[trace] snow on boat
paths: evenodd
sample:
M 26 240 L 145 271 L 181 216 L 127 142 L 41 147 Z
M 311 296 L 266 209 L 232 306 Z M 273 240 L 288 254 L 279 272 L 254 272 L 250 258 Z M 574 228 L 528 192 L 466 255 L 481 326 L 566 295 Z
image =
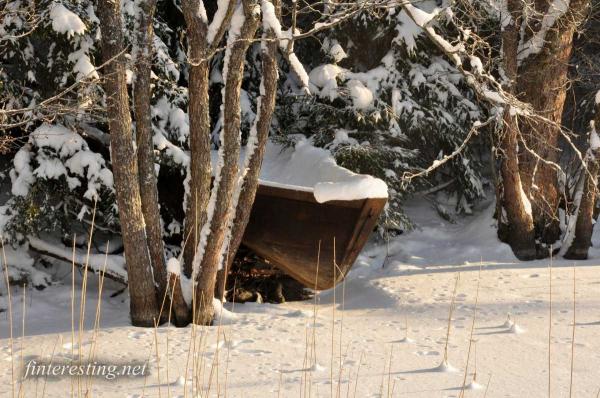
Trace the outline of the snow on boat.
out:
M 292 149 L 284 149 L 278 145 L 269 142 L 265 155 L 256 198 L 243 240 L 244 244 L 265 259 L 308 287 L 320 290 L 331 288 L 342 280 L 352 266 L 372 231 L 387 201 L 387 185 L 381 180 L 370 176 L 357 174 L 337 165 L 330 152 L 313 146 L 307 141 L 301 141 Z

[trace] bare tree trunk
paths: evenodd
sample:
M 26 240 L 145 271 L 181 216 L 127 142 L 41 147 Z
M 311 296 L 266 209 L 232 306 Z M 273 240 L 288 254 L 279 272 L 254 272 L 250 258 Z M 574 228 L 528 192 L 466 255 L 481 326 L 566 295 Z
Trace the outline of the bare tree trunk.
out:
M 158 306 L 151 265 L 151 259 L 146 240 L 145 225 L 141 202 L 138 175 L 138 165 L 133 141 L 126 81 L 123 32 L 121 26 L 121 6 L 119 0 L 99 0 L 98 13 L 102 34 L 101 42 L 103 59 L 111 62 L 105 67 L 104 80 L 104 88 L 107 100 L 107 111 L 111 142 L 111 157 L 119 215 L 127 265 L 130 297 L 130 310 L 132 323 L 136 326 L 153 326 L 158 314 Z
M 568 259 L 587 259 L 592 237 L 594 213 L 596 203 L 598 174 L 600 169 L 600 148 L 594 148 L 593 146 L 588 150 L 587 161 L 587 170 L 582 170 L 582 176 L 585 180 L 582 193 L 581 201 L 578 207 L 577 220 L 572 243 L 566 252 L 564 257 Z M 600 126 L 600 104 L 597 104 L 596 114 L 592 130 L 590 134 L 597 134 Z M 595 142 L 591 138 L 590 142 Z
M 574 0 L 570 2 L 568 11 L 556 21 L 553 27 L 549 29 L 544 38 L 544 46 L 539 53 L 528 56 L 519 68 L 518 85 L 523 101 L 531 104 L 534 110 L 552 122 L 525 120 L 520 126 L 523 138 L 528 148 L 535 152 L 540 158 L 522 148 L 520 168 L 524 191 L 531 200 L 533 212 L 536 235 L 543 243 L 551 244 L 560 238 L 560 229 L 558 213 L 560 194 L 558 187 L 558 171 L 556 167 L 539 159 L 556 164 L 559 157 L 558 145 L 565 99 L 568 86 L 568 69 L 572 51 L 574 33 L 581 22 L 589 6 L 589 0 Z M 555 7 L 554 3 L 544 0 L 538 0 L 533 3 L 541 17 L 553 11 L 549 7 Z M 534 34 L 532 26 L 544 25 L 529 23 L 525 28 L 526 35 L 524 40 L 528 40 L 529 36 Z
M 533 221 L 530 206 L 523 192 L 519 169 L 519 161 L 517 156 L 518 148 L 518 125 L 515 117 L 511 115 L 510 109 L 505 109 L 503 131 L 499 141 L 499 146 L 503 156 L 501 160 L 500 170 L 502 177 L 502 184 L 501 197 L 497 198 L 506 212 L 508 235 L 508 242 L 516 256 L 521 260 L 533 260 L 536 256 L 536 250 Z M 511 15 L 511 21 L 504 29 L 502 35 L 504 70 L 511 85 L 515 85 L 517 74 L 517 53 L 522 13 L 522 3 L 518 0 L 508 0 L 508 9 Z M 499 224 L 503 222 L 502 214 L 498 214 Z M 506 90 L 514 92 L 514 86 L 506 87 Z
M 191 66 L 189 73 L 189 109 L 190 131 L 189 141 L 191 157 L 188 173 L 188 192 L 186 192 L 186 207 L 185 211 L 183 256 L 184 274 L 190 278 L 192 274 L 192 264 L 197 246 L 199 242 L 199 231 L 206 221 L 206 209 L 210 195 L 211 177 L 211 160 L 209 98 L 209 61 L 206 57 L 205 46 L 197 43 L 202 38 L 192 29 L 188 34 L 190 58 L 198 63 Z
M 524 261 L 528 260 L 532 260 L 536 258 L 536 247 L 533 220 L 530 204 L 526 203 L 527 199 L 524 194 L 519 173 L 519 165 L 517 155 L 518 129 L 516 120 L 510 115 L 510 111 L 506 110 L 504 117 L 504 127 L 503 136 L 500 141 L 500 147 L 504 154 L 504 158 L 500 167 L 502 178 L 502 206 L 506 213 L 506 217 L 508 222 L 507 229 L 508 242 L 517 258 Z M 499 222 L 503 222 L 500 215 Z
M 230 30 L 226 55 L 226 63 L 224 67 L 226 71 L 223 101 L 223 122 L 221 140 L 222 165 L 215 179 L 214 196 L 214 210 L 208 224 L 204 226 L 208 231 L 207 240 L 204 245 L 200 241 L 194 262 L 194 268 L 197 269 L 197 263 L 201 260 L 198 274 L 196 278 L 196 318 L 194 322 L 198 324 L 210 324 L 214 316 L 213 301 L 215 289 L 216 275 L 221 262 L 221 249 L 226 240 L 227 227 L 229 223 L 229 218 L 233 216 L 231 206 L 237 179 L 240 148 L 240 95 L 246 52 L 254 37 L 259 23 L 259 16 L 254 13 L 255 1 L 243 0 L 243 11 L 245 18 L 239 33 Z
M 153 57 L 153 18 L 157 0 L 146 0 L 140 4 L 141 12 L 139 16 L 137 38 L 137 51 L 135 55 L 134 104 L 136 123 L 136 139 L 138 151 L 139 179 L 142 209 L 146 226 L 146 236 L 151 259 L 154 276 L 157 287 L 157 296 L 159 304 L 170 297 L 174 314 L 174 323 L 182 326 L 189 323 L 189 313 L 186 303 L 181 295 L 168 296 L 167 287 L 167 278 L 159 203 L 158 202 L 157 177 L 155 173 L 153 137 L 151 114 L 151 65 Z M 161 317 L 166 321 L 167 311 L 163 310 Z M 167 299 L 165 308 L 169 308 L 169 301 Z M 180 289 L 172 289 L 177 293 Z M 174 282 L 179 284 L 179 278 Z
M 199 14 L 200 4 L 198 0 L 182 0 L 182 7 L 187 27 L 190 66 L 188 91 L 189 95 L 189 104 L 190 136 L 189 141 L 191 156 L 188 173 L 184 229 L 183 256 L 183 273 L 188 277 L 192 277 L 192 264 L 200 238 L 199 233 L 207 218 L 206 211 L 210 195 L 211 185 L 211 170 L 210 139 L 211 129 L 209 109 L 209 78 L 210 60 L 215 48 L 220 41 L 232 16 L 236 1 L 230 1 L 225 17 L 212 43 L 208 43 L 208 21 L 203 20 Z
M 249 159 L 246 164 L 247 168 L 237 202 L 236 212 L 231 224 L 231 238 L 229 244 L 225 249 L 227 253 L 225 267 L 219 271 L 217 281 L 217 292 L 216 297 L 222 300 L 224 299 L 227 280 L 227 273 L 230 268 L 241 243 L 248 222 L 258 186 L 258 182 L 263 158 L 268 137 L 275 105 L 278 74 L 276 57 L 278 45 L 273 32 L 269 31 L 264 36 L 267 41 L 261 52 L 262 62 L 262 78 L 261 85 L 263 92 L 260 97 L 260 108 L 257 114 L 254 126 L 255 140 L 255 147 L 253 152 L 246 155 Z

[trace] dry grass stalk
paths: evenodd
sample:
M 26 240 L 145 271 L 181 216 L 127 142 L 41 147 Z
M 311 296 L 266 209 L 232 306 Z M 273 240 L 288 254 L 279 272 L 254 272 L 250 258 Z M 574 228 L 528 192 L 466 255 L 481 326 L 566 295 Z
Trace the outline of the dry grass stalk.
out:
M 355 382 L 353 394 L 353 398 L 356 398 L 357 394 L 357 389 L 359 377 L 360 370 L 364 354 L 364 351 L 362 351 L 360 356 L 359 361 L 357 365 L 357 369 L 355 378 Z M 349 388 L 348 391 L 347 398 L 349 398 Z
M 465 388 L 469 365 L 471 350 L 473 342 L 473 336 L 474 328 L 476 320 L 478 305 L 479 292 L 481 276 L 481 262 L 479 270 L 477 282 L 475 302 L 474 306 L 472 322 L 470 332 L 468 349 L 466 362 L 463 380 L 462 384 L 461 391 L 459 398 L 463 398 L 464 396 Z
M 90 226 L 90 230 L 87 243 L 86 257 L 84 267 L 82 286 L 81 296 L 80 300 L 79 319 L 78 342 L 78 356 L 79 364 L 82 364 L 83 358 L 83 336 L 85 324 L 85 312 L 87 292 L 87 288 L 89 265 L 89 259 L 91 254 L 92 240 L 94 231 L 97 201 L 94 201 L 94 205 L 92 214 L 92 218 Z M 78 396 L 83 394 L 82 377 L 78 376 L 77 378 L 78 392 Z
M 444 350 L 444 355 L 442 365 L 448 363 L 448 350 L 449 340 L 451 328 L 451 322 L 454 309 L 455 305 L 455 300 L 459 281 L 460 277 L 460 273 L 458 273 L 455 279 L 455 283 L 449 309 L 448 320 L 447 325 L 446 338 Z
M 54 344 L 50 359 L 50 363 L 52 363 L 55 355 L 56 349 L 57 344 L 60 339 L 61 341 L 61 336 L 59 335 L 58 334 Z M 48 375 L 47 373 L 44 378 L 44 380 L 42 392 L 42 398 L 45 396 L 46 387 L 47 383 Z M 36 386 L 36 398 L 37 396 L 37 384 Z
M 25 330 L 26 308 L 26 295 L 27 285 L 25 284 L 22 289 L 23 293 L 22 300 L 22 333 L 20 341 L 20 368 L 23 369 L 24 365 L 24 348 Z M 23 384 L 24 380 L 21 380 L 19 387 L 19 396 L 24 396 L 24 386 Z
M 11 361 L 11 384 L 12 398 L 15 398 L 15 386 L 16 380 L 15 380 L 14 357 L 14 351 L 13 328 L 12 298 L 11 293 L 10 282 L 7 259 L 4 244 L 4 240 L 2 236 L 0 236 L 0 244 L 2 251 L 3 267 L 5 275 L 5 279 L 7 292 L 8 303 L 9 333 L 9 346 Z
M 161 398 L 162 394 L 161 393 L 161 387 L 160 366 L 160 356 L 159 352 L 158 335 L 158 331 L 157 333 L 158 326 L 156 318 L 154 321 L 154 343 L 155 347 L 156 365 L 157 380 L 158 390 L 158 397 Z
M 279 398 L 281 397 L 281 393 L 283 382 L 283 371 L 281 368 L 279 374 L 279 379 L 278 390 L 277 397 Z
M 100 274 L 99 280 L 97 304 L 92 335 L 92 339 L 89 353 L 88 358 L 88 362 L 91 363 L 95 357 L 96 348 L 100 325 L 101 303 L 103 289 L 107 265 L 108 261 L 108 257 L 110 242 L 107 242 L 105 253 L 105 257 L 103 267 Z M 90 374 L 88 377 L 88 382 L 86 394 L 92 389 L 93 379 Z
M 384 385 L 385 377 L 387 374 L 386 369 L 388 362 L 384 356 L 383 366 L 383 370 L 381 375 L 381 379 L 379 392 L 379 396 L 382 397 L 384 396 Z M 391 357 L 391 352 L 390 355 Z
M 75 358 L 74 348 L 75 350 L 75 264 L 76 242 L 76 234 L 73 235 L 72 254 L 72 258 L 71 281 L 71 361 Z M 71 397 L 73 398 L 74 396 L 75 379 L 71 378 Z
M 549 270 L 549 313 L 548 336 L 548 342 L 547 346 L 548 354 L 548 398 L 552 397 L 551 396 L 551 348 L 552 326 L 552 268 L 553 262 L 552 245 L 551 248 L 550 253 Z
M 574 263 L 573 268 L 573 311 L 572 330 L 571 353 L 570 376 L 569 398 L 573 396 L 573 381 L 575 352 L 575 339 L 576 317 L 576 268 Z
M 169 340 L 170 342 L 169 336 L 169 332 L 171 327 L 171 323 L 172 311 L 173 300 L 169 300 L 168 323 L 166 333 L 166 367 L 167 389 L 167 394 L 169 398 L 171 398 L 171 387 L 170 389 L 171 384 L 169 383 L 170 379 L 169 370 Z M 166 300 L 168 294 L 169 288 L 169 284 L 170 280 L 168 278 L 164 296 L 163 301 Z M 160 314 L 159 317 L 160 320 Z
M 332 323 L 331 346 L 330 373 L 330 397 L 334 398 L 333 397 L 333 387 L 334 389 L 333 380 L 334 365 L 335 345 L 335 329 L 336 297 L 336 286 L 334 281 L 333 291 L 332 314 Z M 336 281 L 336 247 L 335 236 L 333 239 L 333 280 Z
M 488 393 L 491 380 L 492 376 L 492 375 L 491 373 L 488 379 L 488 383 L 487 381 L 486 387 L 483 398 L 486 398 Z
M 312 333 L 311 350 L 308 354 L 308 360 L 310 364 L 310 369 L 315 371 L 317 367 L 316 334 L 316 323 L 318 308 L 318 299 L 319 295 L 317 289 L 320 263 L 321 243 L 320 239 L 318 243 L 317 260 L 315 276 L 314 292 L 313 311 L 313 322 Z M 312 372 L 304 372 L 303 378 L 305 376 L 308 380 L 304 379 L 305 385 L 304 389 L 308 384 L 308 396 L 311 396 L 312 392 Z M 303 368 L 306 368 L 307 366 L 303 364 Z M 306 390 L 305 395 L 306 397 Z
M 391 371 L 393 352 L 393 345 L 392 345 L 390 350 L 390 354 L 388 366 L 388 376 L 387 385 L 388 397 L 390 397 L 391 398 L 393 393 L 390 387 L 391 387 Z

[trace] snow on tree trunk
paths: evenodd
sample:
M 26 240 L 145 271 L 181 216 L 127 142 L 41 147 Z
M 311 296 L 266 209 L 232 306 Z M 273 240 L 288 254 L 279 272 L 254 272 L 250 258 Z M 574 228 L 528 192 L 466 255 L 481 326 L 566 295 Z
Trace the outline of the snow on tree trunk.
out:
M 190 62 L 188 91 L 189 95 L 189 107 L 188 111 L 190 127 L 189 136 L 189 144 L 191 156 L 186 185 L 186 190 L 184 207 L 185 213 L 183 251 L 183 260 L 184 274 L 188 277 L 192 277 L 192 264 L 200 238 L 200 230 L 207 220 L 206 210 L 209 202 L 211 187 L 211 145 L 210 141 L 211 129 L 209 94 L 210 81 L 209 80 L 210 62 L 213 52 L 220 42 L 233 13 L 236 1 L 229 1 L 219 5 L 227 9 L 217 13 L 223 17 L 217 19 L 209 26 L 205 11 L 202 2 L 197 0 L 182 0 L 182 8 L 187 27 L 188 45 L 188 57 Z M 207 41 L 210 28 L 212 41 Z M 219 27 L 214 26 L 216 22 L 220 23 Z
M 111 141 L 111 157 L 118 208 L 128 273 L 131 319 L 134 326 L 152 327 L 158 315 L 158 306 L 151 265 L 151 260 L 146 239 L 145 224 L 142 209 L 138 176 L 138 164 L 132 134 L 126 79 L 126 59 L 123 52 L 124 46 L 120 0 L 99 0 L 98 11 L 102 35 L 101 43 L 103 60 L 108 63 L 104 69 L 104 87 L 106 98 L 108 123 Z
M 558 184 L 558 171 L 556 166 L 559 156 L 558 144 L 566 95 L 569 84 L 568 70 L 573 46 L 573 36 L 578 26 L 583 20 L 589 5 L 589 0 L 574 0 L 570 2 L 563 0 L 534 2 L 536 11 L 524 26 L 524 36 L 520 41 L 518 58 L 519 64 L 517 86 L 522 93 L 521 99 L 532 105 L 533 109 L 551 122 L 528 119 L 524 119 L 520 125 L 521 134 L 527 145 L 535 154 L 530 153 L 522 144 L 520 156 L 520 171 L 524 192 L 531 198 L 536 235 L 543 243 L 552 244 L 560 238 L 560 229 L 558 213 L 560 194 Z
M 190 124 L 189 141 L 191 156 L 188 175 L 185 204 L 184 250 L 183 259 L 185 276 L 191 277 L 192 271 L 192 263 L 199 238 L 199 230 L 206 221 L 206 208 L 209 199 L 211 179 L 210 136 L 209 91 L 209 59 L 207 59 L 206 22 L 201 20 L 197 14 L 198 6 L 197 1 L 183 0 L 182 6 L 187 25 L 190 64 L 189 77 L 189 106 L 188 110 Z
M 502 134 L 500 138 L 499 147 L 503 156 L 501 160 L 500 170 L 502 179 L 502 189 L 498 190 L 500 197 L 497 198 L 505 211 L 507 224 L 503 227 L 508 229 L 508 242 L 516 256 L 521 260 L 530 260 L 535 259 L 536 255 L 533 220 L 531 212 L 531 206 L 527 197 L 524 193 L 519 172 L 518 147 L 518 131 L 517 120 L 511 113 L 510 105 L 504 112 Z M 520 28 L 521 24 L 521 11 L 522 3 L 518 0 L 508 0 L 507 5 L 510 15 L 510 20 L 504 27 L 502 35 L 503 63 L 504 71 L 511 87 L 506 87 L 507 91 L 514 91 L 517 74 L 517 54 Z M 503 214 L 498 214 L 499 226 L 503 223 Z
M 588 259 L 588 251 L 591 246 L 591 240 L 594 223 L 593 224 L 594 209 L 596 204 L 598 175 L 600 168 L 600 140 L 598 136 L 598 126 L 600 126 L 600 90 L 597 97 L 595 120 L 591 122 L 590 140 L 590 146 L 586 155 L 587 167 L 583 169 L 581 177 L 584 181 L 583 186 L 578 198 L 577 211 L 571 216 L 576 218 L 576 222 L 573 229 L 570 224 L 566 233 L 565 246 L 561 251 L 567 259 Z
M 210 324 L 213 318 L 213 300 L 217 272 L 221 264 L 221 250 L 226 241 L 229 219 L 235 211 L 231 206 L 237 181 L 238 169 L 238 161 L 240 153 L 240 95 L 246 52 L 258 28 L 259 16 L 255 9 L 256 4 L 251 1 L 244 1 L 235 12 L 231 22 L 224 64 L 224 90 L 222 112 L 222 125 L 219 158 L 212 192 L 207 212 L 208 218 L 200 233 L 200 239 L 194 260 L 195 294 L 195 324 Z
M 262 77 L 260 89 L 261 94 L 257 103 L 258 111 L 254 124 L 251 130 L 247 145 L 246 156 L 241 174 L 243 180 L 240 187 L 236 190 L 234 200 L 235 215 L 230 222 L 230 238 L 228 246 L 223 247 L 222 254 L 225 267 L 219 271 L 217 282 L 217 292 L 216 297 L 222 300 L 225 295 L 227 272 L 230 268 L 241 243 L 243 235 L 249 220 L 252 207 L 258 186 L 258 181 L 275 106 L 278 75 L 276 53 L 279 46 L 274 33 L 268 26 L 263 26 L 265 33 L 263 39 L 261 55 L 262 59 Z
M 164 245 L 162 237 L 162 229 L 158 199 L 157 179 L 155 174 L 153 137 L 151 114 L 151 65 L 154 53 L 152 44 L 154 35 L 152 23 L 157 0 L 148 0 L 141 3 L 138 15 L 137 38 L 134 55 L 135 59 L 134 102 L 134 107 L 136 122 L 136 134 L 137 152 L 139 167 L 139 179 L 142 209 L 146 226 L 146 234 L 157 291 L 158 302 L 162 303 L 165 297 L 170 297 L 174 314 L 174 324 L 185 325 L 189 323 L 189 312 L 183 297 L 174 293 L 181 291 L 176 285 L 180 283 L 178 279 L 174 281 L 175 286 L 171 285 L 172 293 L 168 296 L 167 287 L 168 280 L 164 252 Z M 161 317 L 165 320 L 168 315 L 168 311 L 163 310 Z M 169 303 L 167 299 L 165 308 L 169 308 Z

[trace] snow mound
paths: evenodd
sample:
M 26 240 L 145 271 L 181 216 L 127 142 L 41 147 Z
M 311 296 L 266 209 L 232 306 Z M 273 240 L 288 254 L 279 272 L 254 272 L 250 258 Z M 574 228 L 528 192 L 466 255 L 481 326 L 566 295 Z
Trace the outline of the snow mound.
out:
M 509 333 L 516 334 L 521 334 L 525 332 L 525 330 L 518 325 L 517 324 L 513 324 L 508 330 Z
M 484 388 L 484 386 L 480 384 L 475 381 L 473 381 L 464 387 L 466 388 L 464 389 L 471 390 L 480 390 Z
M 183 387 L 185 385 L 185 381 L 186 381 L 184 377 L 183 376 L 179 376 L 176 380 L 171 383 L 171 386 L 179 387 Z
M 513 327 L 514 325 L 514 323 L 511 318 L 509 313 L 506 321 L 504 323 L 501 327 L 509 329 Z
M 313 146 L 309 139 L 301 139 L 294 148 L 287 148 L 272 142 L 267 142 L 259 181 L 260 185 L 306 192 L 312 192 L 317 202 L 322 203 L 335 200 L 342 201 L 357 200 L 371 198 L 388 198 L 387 184 L 383 180 L 367 175 L 357 174 L 337 164 L 330 151 Z M 213 173 L 216 168 L 218 157 L 217 151 L 212 151 Z M 244 163 L 246 148 L 243 148 L 239 162 L 241 168 Z
M 280 187 L 304 191 L 313 192 L 315 199 L 320 203 L 336 200 L 356 200 L 370 198 L 388 198 L 387 186 L 385 182 L 371 176 L 357 174 L 336 164 L 335 160 L 329 151 L 315 147 L 307 140 L 301 140 L 293 150 L 284 148 L 276 144 L 269 143 L 266 149 L 260 179 L 261 185 Z
M 441 362 L 439 366 L 434 369 L 439 372 L 453 373 L 457 373 L 458 371 L 458 369 L 451 365 L 448 361 L 445 360 Z
M 314 363 L 308 370 L 312 372 L 323 372 L 327 369 L 326 367 L 321 365 L 318 363 Z
M 238 318 L 236 314 L 228 310 L 224 307 L 222 302 L 216 298 L 213 299 L 214 317 L 214 324 L 217 325 L 221 324 L 222 325 L 232 324 L 236 322 Z

